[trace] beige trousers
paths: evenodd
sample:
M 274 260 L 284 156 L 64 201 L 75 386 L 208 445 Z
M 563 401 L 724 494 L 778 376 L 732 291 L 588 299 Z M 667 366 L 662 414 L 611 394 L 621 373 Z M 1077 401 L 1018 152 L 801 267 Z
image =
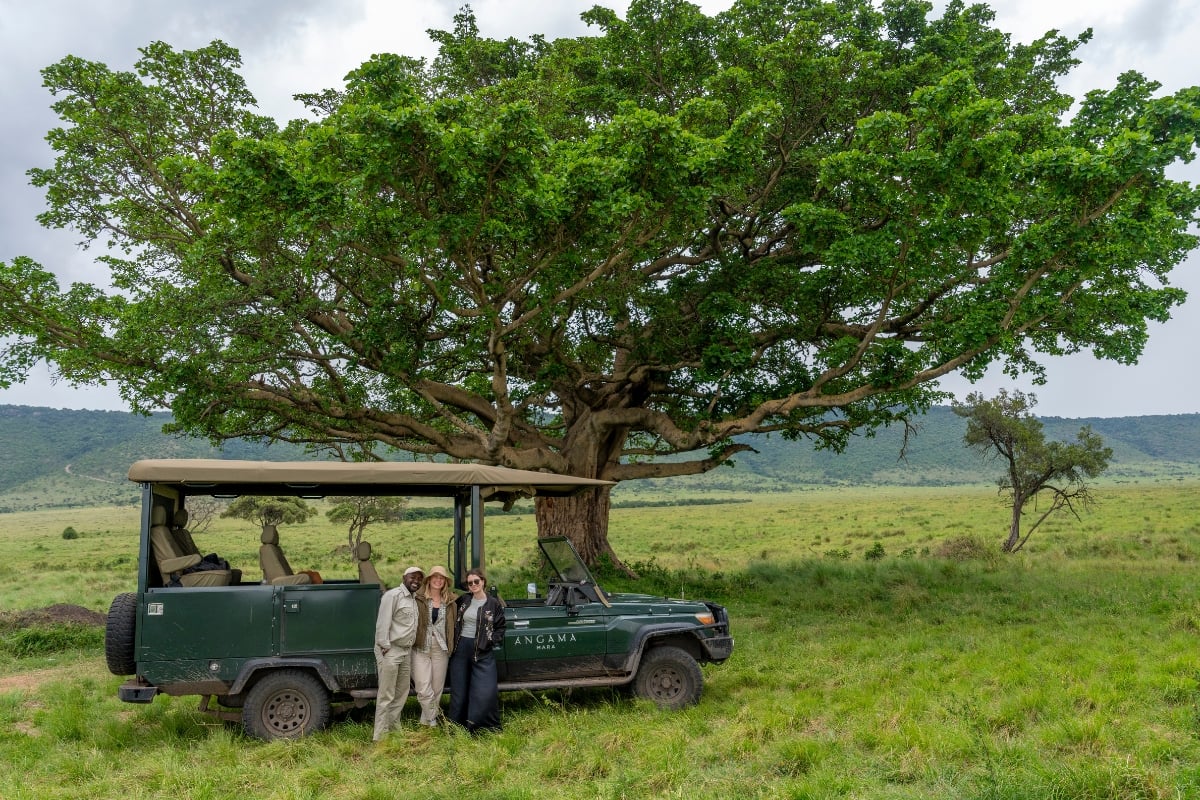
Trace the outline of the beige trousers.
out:
M 409 695 L 411 667 L 410 649 L 406 648 L 397 648 L 393 647 L 384 655 L 376 655 L 378 682 L 376 701 L 373 740 L 380 741 L 386 733 L 398 726 L 401 712 Z
M 422 711 L 420 720 L 422 724 L 432 726 L 438 723 L 440 711 L 440 699 L 444 688 L 448 662 L 447 652 L 434 644 L 429 653 L 423 653 L 414 649 L 412 653 L 412 673 L 413 683 Z

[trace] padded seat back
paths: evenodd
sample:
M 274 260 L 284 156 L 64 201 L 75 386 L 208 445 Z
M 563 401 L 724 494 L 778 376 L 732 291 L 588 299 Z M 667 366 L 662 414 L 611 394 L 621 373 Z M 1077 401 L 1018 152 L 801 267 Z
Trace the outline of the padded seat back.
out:
M 260 538 L 261 544 L 259 553 L 260 565 L 262 569 L 265 583 L 276 585 L 295 585 L 312 583 L 310 577 L 306 574 L 295 574 L 279 546 L 279 536 L 275 525 L 265 524 Z
M 378 584 L 381 592 L 386 589 L 371 559 L 372 547 L 370 543 L 365 541 L 360 541 L 356 547 L 354 552 L 357 563 L 359 579 L 359 584 Z
M 155 560 L 162 578 L 162 583 L 165 587 L 169 583 L 172 574 L 200 562 L 199 555 L 191 556 L 183 552 L 166 523 L 166 510 L 160 506 L 154 506 L 151 513 L 150 542 Z
M 206 570 L 185 574 L 181 572 L 200 563 L 202 557 L 197 553 L 185 553 L 178 539 L 166 523 L 167 517 L 165 508 L 156 505 L 151 511 L 150 544 L 164 586 L 169 585 L 173 576 L 177 577 L 181 586 L 214 586 L 227 585 L 231 582 L 232 574 L 229 570 Z
M 181 508 L 175 512 L 173 522 L 172 533 L 181 551 L 186 554 L 201 555 L 200 551 L 187 527 L 189 515 L 187 510 Z M 230 583 L 235 584 L 241 583 L 241 569 L 230 569 Z
M 200 551 L 196 545 L 190 532 L 186 527 L 189 519 L 189 515 L 186 509 L 180 509 L 175 512 L 172 531 L 182 552 L 186 554 L 193 554 L 200 555 Z

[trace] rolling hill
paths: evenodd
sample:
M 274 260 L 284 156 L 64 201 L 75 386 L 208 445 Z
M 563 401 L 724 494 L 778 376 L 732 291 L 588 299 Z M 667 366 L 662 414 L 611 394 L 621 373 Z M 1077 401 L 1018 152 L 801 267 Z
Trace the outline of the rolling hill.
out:
M 205 440 L 163 434 L 162 427 L 171 419 L 166 413 L 146 417 L 125 412 L 65 410 L 10 405 L 0 407 L 0 512 L 53 507 L 132 503 L 139 501 L 138 488 L 125 477 L 130 463 L 143 458 L 232 458 L 274 460 L 304 459 L 303 448 L 284 444 L 267 445 L 239 440 L 216 447 Z
M 235 440 L 217 447 L 205 440 L 168 435 L 161 432 L 170 415 L 137 416 L 126 412 L 62 410 L 21 406 L 0 406 L 0 512 L 55 507 L 134 503 L 138 498 L 137 487 L 125 478 L 129 464 L 141 458 L 204 457 L 279 460 L 312 458 L 300 446 Z M 872 437 L 856 437 L 842 455 L 813 449 L 811 443 L 764 436 L 748 440 L 757 451 L 739 455 L 733 468 L 720 468 L 706 475 L 625 484 L 617 488 L 613 501 L 634 500 L 643 496 L 718 491 L 751 492 L 788 490 L 807 485 L 946 485 L 992 483 L 998 475 L 998 465 L 985 462 L 961 443 L 965 423 L 947 408 L 935 408 L 918 422 L 918 433 L 910 438 L 903 458 L 903 430 L 887 429 Z M 1082 425 L 1090 425 L 1115 452 L 1107 480 L 1167 480 L 1200 476 L 1200 414 L 1114 418 L 1043 418 L 1048 438 L 1071 439 Z

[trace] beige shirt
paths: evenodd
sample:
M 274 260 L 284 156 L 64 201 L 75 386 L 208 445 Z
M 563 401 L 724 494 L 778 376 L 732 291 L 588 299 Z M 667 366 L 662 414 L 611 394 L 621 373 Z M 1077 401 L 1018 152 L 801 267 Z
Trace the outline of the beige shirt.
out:
M 406 650 L 412 647 L 416 637 L 418 608 L 413 596 L 405 586 L 401 584 L 383 594 L 378 611 L 375 630 L 375 641 L 377 648 L 383 649 L 400 648 Z

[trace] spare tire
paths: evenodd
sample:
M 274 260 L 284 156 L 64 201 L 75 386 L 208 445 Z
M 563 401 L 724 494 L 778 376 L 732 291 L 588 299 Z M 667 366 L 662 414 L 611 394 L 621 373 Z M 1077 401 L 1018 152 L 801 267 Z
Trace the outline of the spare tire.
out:
M 138 602 L 137 595 L 132 593 L 124 593 L 116 596 L 111 604 L 106 621 L 105 640 L 105 654 L 107 666 L 111 673 L 118 676 L 133 675 L 136 670 L 135 647 L 136 617 Z

